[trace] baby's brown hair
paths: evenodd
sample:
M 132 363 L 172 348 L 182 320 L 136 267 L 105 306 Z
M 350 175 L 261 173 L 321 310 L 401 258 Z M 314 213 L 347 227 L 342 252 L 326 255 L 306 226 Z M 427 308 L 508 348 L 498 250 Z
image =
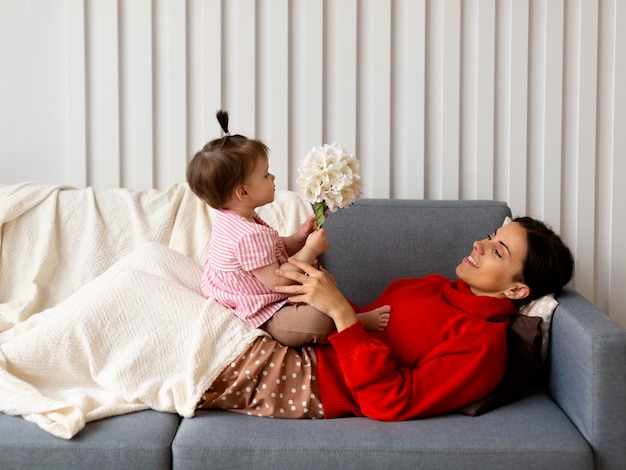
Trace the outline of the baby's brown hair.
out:
M 192 191 L 214 209 L 224 208 L 238 186 L 244 183 L 247 176 L 252 173 L 259 158 L 264 157 L 269 159 L 269 148 L 259 140 L 248 138 L 239 134 L 231 135 L 228 130 L 228 112 L 221 110 L 216 113 L 217 119 L 224 133 L 223 137 L 208 142 L 201 150 L 196 153 L 188 165 L 186 175 L 187 181 Z

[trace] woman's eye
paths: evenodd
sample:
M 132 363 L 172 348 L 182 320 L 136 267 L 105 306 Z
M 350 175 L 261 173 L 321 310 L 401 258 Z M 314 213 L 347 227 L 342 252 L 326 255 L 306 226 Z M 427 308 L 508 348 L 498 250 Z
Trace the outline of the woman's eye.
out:
M 498 249 L 499 248 L 494 248 L 494 253 L 500 258 L 502 258 L 502 256 Z M 487 240 L 491 241 L 493 239 L 491 235 L 487 235 Z

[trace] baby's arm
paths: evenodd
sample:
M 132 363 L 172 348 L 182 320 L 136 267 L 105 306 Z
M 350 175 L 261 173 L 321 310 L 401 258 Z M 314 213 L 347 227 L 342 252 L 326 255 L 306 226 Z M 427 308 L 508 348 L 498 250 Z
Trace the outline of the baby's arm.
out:
M 326 234 L 326 229 L 321 228 L 314 231 L 309 234 L 303 247 L 296 253 L 290 257 L 303 261 L 311 265 L 316 265 L 317 257 L 328 250 L 328 242 Z M 298 270 L 296 267 L 289 263 L 285 263 L 281 268 Z
M 326 236 L 326 230 L 322 228 L 313 232 L 307 237 L 305 245 L 296 253 L 291 257 L 312 265 L 316 263 L 317 257 L 328 249 L 328 242 Z M 299 270 L 289 262 L 279 266 L 278 261 L 268 265 L 251 271 L 264 285 L 273 290 L 276 285 L 284 285 L 293 284 L 293 282 L 283 277 L 276 276 L 274 272 L 278 268 L 290 270 Z
M 299 227 L 295 233 L 287 237 L 281 237 L 286 250 L 289 256 L 293 256 L 301 250 L 305 245 L 308 236 L 316 230 L 315 216 L 313 215 L 306 219 Z

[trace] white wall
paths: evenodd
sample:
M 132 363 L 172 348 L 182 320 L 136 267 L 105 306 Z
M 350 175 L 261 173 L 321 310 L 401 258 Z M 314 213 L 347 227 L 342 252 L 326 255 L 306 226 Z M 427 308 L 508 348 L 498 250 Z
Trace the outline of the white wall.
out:
M 299 190 L 295 183 L 299 162 L 311 146 L 335 141 L 356 152 L 362 162 L 366 198 L 499 199 L 507 201 L 516 215 L 527 214 L 544 219 L 563 235 L 577 256 L 576 288 L 626 327 L 626 250 L 622 246 L 626 231 L 626 0 L 30 0 L 0 0 L 0 184 L 27 180 L 97 187 L 163 188 L 184 180 L 185 163 L 206 141 L 220 135 L 213 113 L 223 106 L 232 114 L 232 130 L 264 139 L 272 148 L 271 165 L 279 187 Z

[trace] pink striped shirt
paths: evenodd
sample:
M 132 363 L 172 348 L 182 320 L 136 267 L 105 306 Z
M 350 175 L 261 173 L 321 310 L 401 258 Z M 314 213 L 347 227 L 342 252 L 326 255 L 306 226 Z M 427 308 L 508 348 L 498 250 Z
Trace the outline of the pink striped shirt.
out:
M 256 223 L 252 223 L 242 216 L 227 210 L 218 210 L 214 219 L 208 256 L 204 266 L 204 272 L 201 282 L 201 288 L 204 296 L 214 298 L 225 307 L 233 309 L 237 316 L 252 327 L 258 327 L 268 320 L 272 315 L 286 303 L 287 295 L 274 292 L 257 279 L 252 270 L 266 266 L 276 261 L 281 265 L 287 261 L 288 255 L 278 232 L 265 223 L 260 217 L 255 216 Z

